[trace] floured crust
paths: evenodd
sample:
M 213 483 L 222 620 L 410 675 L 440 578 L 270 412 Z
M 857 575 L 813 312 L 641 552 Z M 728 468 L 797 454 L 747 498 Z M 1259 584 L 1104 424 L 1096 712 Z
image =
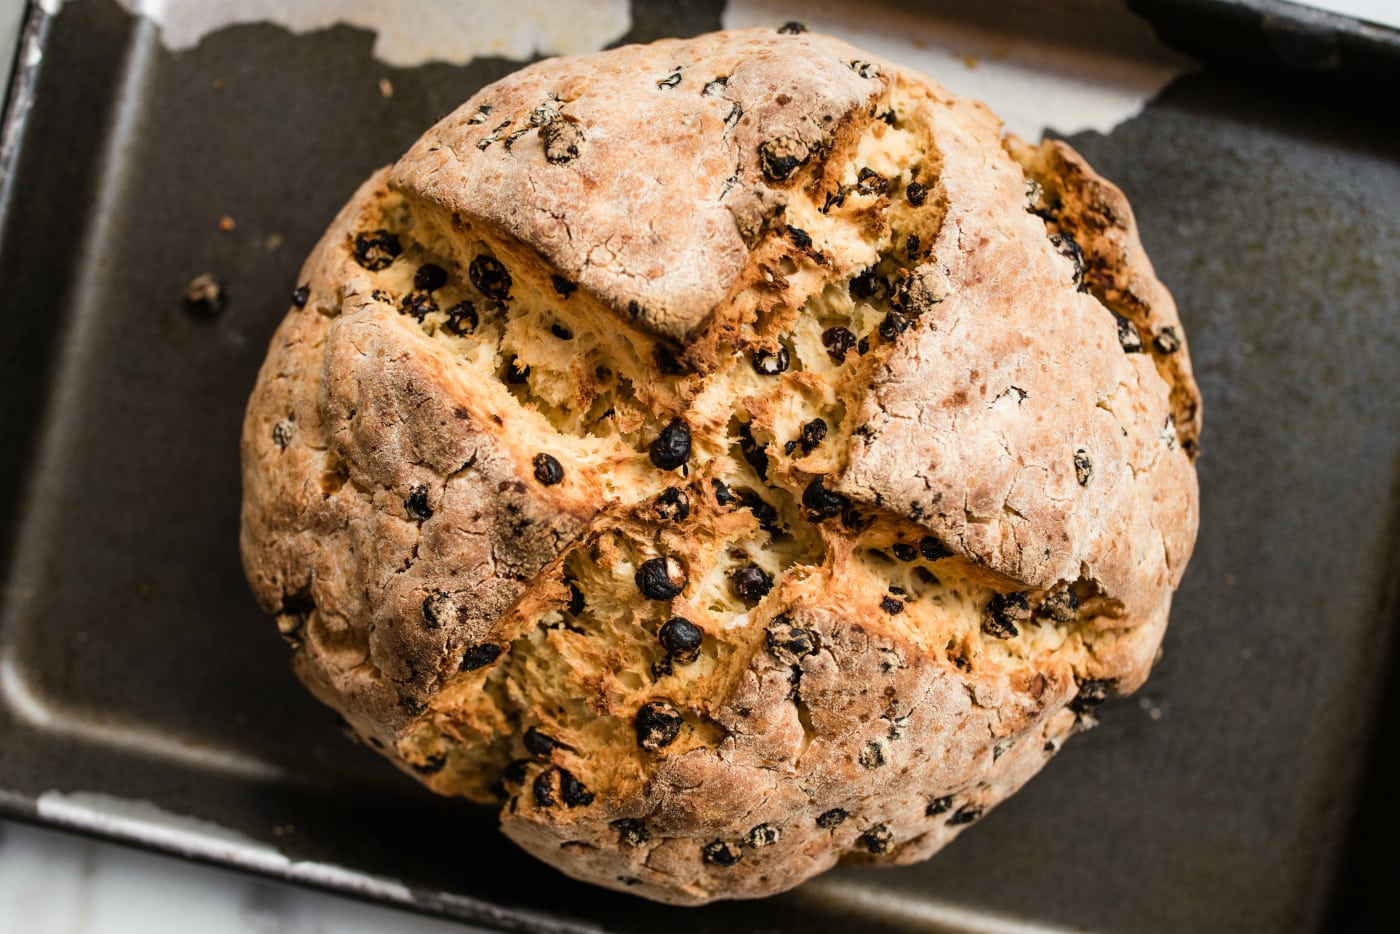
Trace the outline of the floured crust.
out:
M 676 904 L 772 894 L 842 861 L 904 863 L 927 857 L 1033 775 L 1105 697 L 1140 685 L 1152 664 L 1197 528 L 1194 458 L 1201 414 L 1177 312 L 1142 251 L 1125 198 L 1063 143 L 1002 142 L 995 117 L 933 83 L 825 37 L 745 30 L 538 63 L 486 88 L 360 188 L 306 261 L 298 300 L 273 339 L 244 422 L 243 558 L 255 594 L 293 646 L 297 674 L 363 738 L 439 792 L 501 803 L 503 832 L 535 855 L 577 877 Z

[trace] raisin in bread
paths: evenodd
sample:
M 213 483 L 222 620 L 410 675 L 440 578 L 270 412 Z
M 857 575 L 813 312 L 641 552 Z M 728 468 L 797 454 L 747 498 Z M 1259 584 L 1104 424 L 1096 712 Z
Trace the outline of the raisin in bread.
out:
M 296 673 L 369 743 L 436 791 L 498 805 L 505 835 L 568 875 L 675 904 L 760 896 L 786 889 L 838 863 L 902 864 L 926 858 L 1037 772 L 1108 696 L 1137 688 L 1153 663 L 1197 529 L 1196 442 L 1201 413 L 1177 311 L 1142 250 L 1127 201 L 1064 143 L 1005 140 L 993 114 L 923 78 L 826 37 L 749 29 L 540 62 L 484 89 L 358 190 L 314 250 L 251 396 L 243 436 L 242 552 L 252 588 L 292 646 Z

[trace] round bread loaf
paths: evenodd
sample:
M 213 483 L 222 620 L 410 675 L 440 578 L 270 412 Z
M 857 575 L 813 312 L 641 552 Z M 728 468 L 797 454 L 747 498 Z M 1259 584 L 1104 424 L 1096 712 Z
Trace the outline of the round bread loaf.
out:
M 841 862 L 901 864 L 926 858 L 1037 772 L 1106 697 L 1136 689 L 1153 663 L 1196 532 L 1199 403 L 1175 306 L 1142 251 L 1126 199 L 1062 142 L 1020 143 L 981 105 L 833 39 L 788 29 L 734 31 L 539 62 L 485 88 L 359 189 L 313 251 L 252 393 L 243 434 L 242 552 L 252 589 L 292 646 L 295 672 L 370 744 L 436 791 L 499 805 L 503 832 L 531 853 L 575 877 L 674 904 L 770 895 Z

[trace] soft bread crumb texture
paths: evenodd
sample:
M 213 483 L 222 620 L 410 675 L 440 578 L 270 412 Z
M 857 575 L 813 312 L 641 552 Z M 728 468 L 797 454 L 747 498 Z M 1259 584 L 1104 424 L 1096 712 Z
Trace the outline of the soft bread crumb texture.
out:
M 503 832 L 533 854 L 577 878 L 675 904 L 771 895 L 841 862 L 902 864 L 926 858 L 1033 776 L 1109 695 L 1133 690 L 1147 677 L 1196 534 L 1199 401 L 1176 308 L 1143 252 L 1127 201 L 1064 143 L 1006 140 L 987 109 L 828 37 L 746 29 L 538 63 L 484 89 L 358 190 L 305 264 L 293 307 L 274 337 L 245 419 L 242 549 L 251 586 L 292 646 L 296 673 L 365 740 L 436 791 L 500 805 Z

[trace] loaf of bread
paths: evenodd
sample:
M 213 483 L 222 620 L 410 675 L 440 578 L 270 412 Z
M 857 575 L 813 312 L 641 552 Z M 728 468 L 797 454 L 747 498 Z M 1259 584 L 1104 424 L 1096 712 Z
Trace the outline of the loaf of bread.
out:
M 1107 697 L 1136 689 L 1152 666 L 1196 531 L 1199 403 L 1175 306 L 1142 251 L 1127 200 L 1064 142 L 1006 139 L 987 108 L 835 40 L 788 28 L 728 32 L 536 63 L 484 89 L 358 189 L 309 258 L 249 402 L 243 438 L 242 551 L 251 587 L 292 647 L 295 672 L 371 746 L 436 791 L 498 805 L 503 833 L 540 859 L 577 878 L 675 904 L 770 895 L 840 863 L 902 864 L 927 858 L 1036 773 Z

